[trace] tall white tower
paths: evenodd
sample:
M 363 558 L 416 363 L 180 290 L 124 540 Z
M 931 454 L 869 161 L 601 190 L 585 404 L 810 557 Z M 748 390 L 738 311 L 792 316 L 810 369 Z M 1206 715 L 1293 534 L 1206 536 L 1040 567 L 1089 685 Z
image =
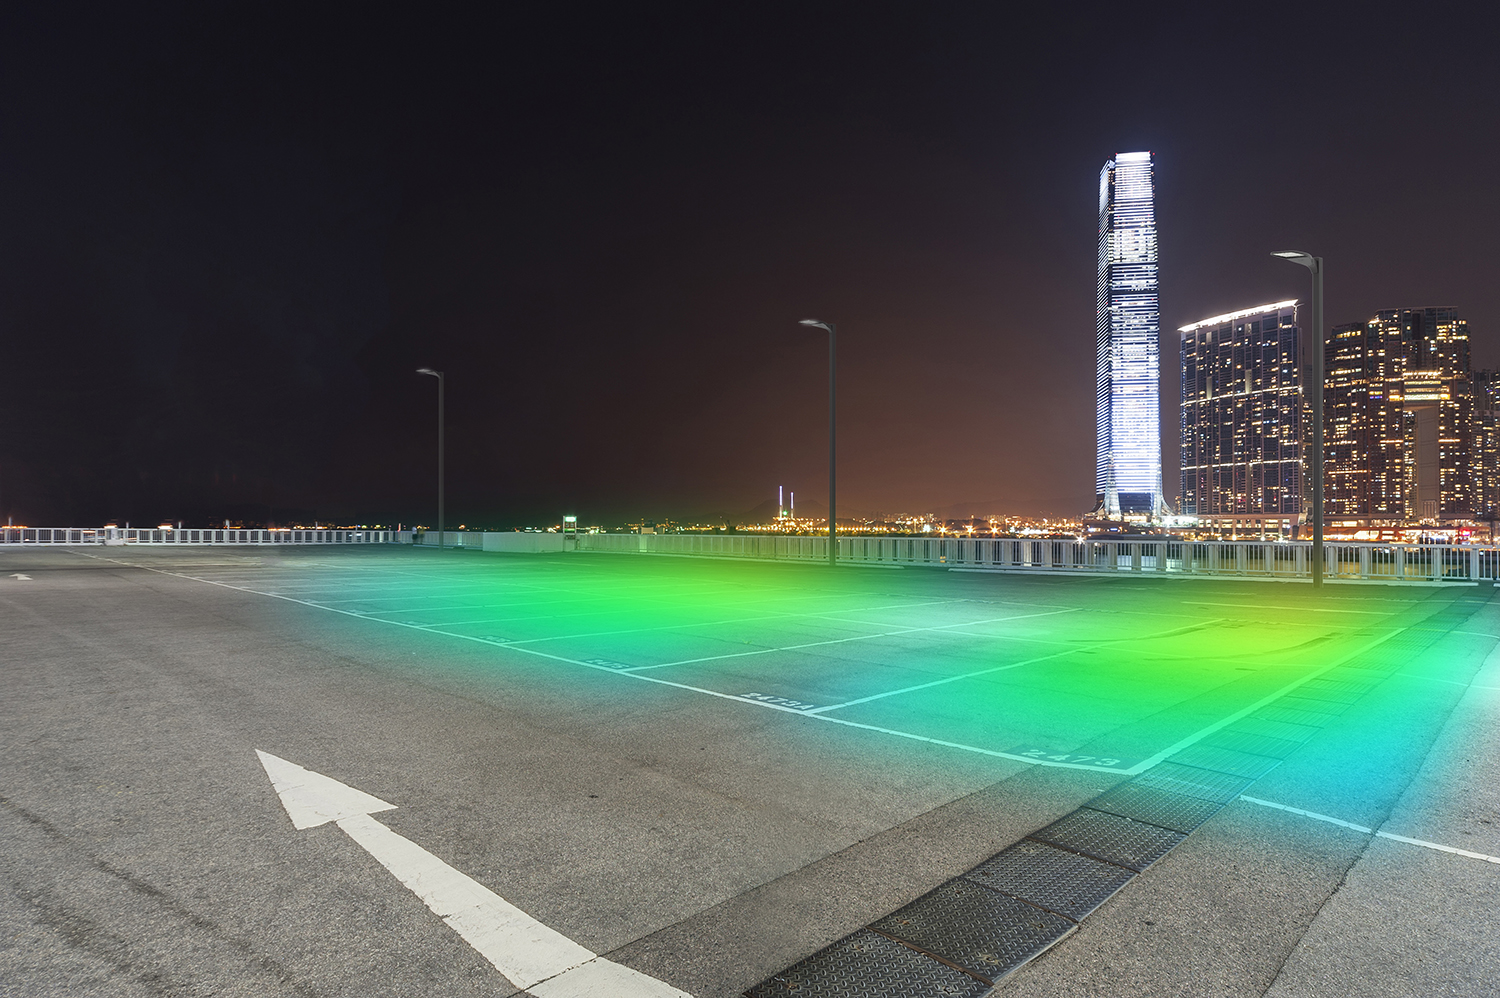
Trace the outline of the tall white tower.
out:
M 1097 512 L 1110 517 L 1133 516 L 1157 517 L 1168 512 L 1163 496 L 1159 418 L 1159 331 L 1158 262 L 1151 152 L 1120 153 L 1105 164 L 1100 174 L 1097 313 L 1097 433 L 1096 488 Z

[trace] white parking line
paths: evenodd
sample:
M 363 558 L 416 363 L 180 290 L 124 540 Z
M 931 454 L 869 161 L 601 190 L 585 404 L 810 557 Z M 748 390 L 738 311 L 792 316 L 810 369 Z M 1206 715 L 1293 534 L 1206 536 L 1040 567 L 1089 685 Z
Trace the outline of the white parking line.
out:
M 824 715 L 814 715 L 814 720 L 890 735 L 895 737 L 947 747 L 976 754 L 1050 768 L 1063 768 L 1117 773 L 1121 770 L 1108 767 L 1052 761 L 945 740 Z M 777 704 L 747 699 L 740 694 L 731 694 L 649 676 L 640 675 L 608 666 L 594 664 L 531 648 L 514 648 L 518 652 L 601 672 L 606 672 L 642 681 L 767 709 L 807 716 L 804 711 L 787 708 Z M 481 637 L 432 631 L 424 627 L 376 618 L 287 596 L 153 568 L 148 570 L 162 574 L 256 595 L 266 596 L 349 617 L 429 633 L 434 633 L 499 648 L 512 648 L 509 643 Z
M 1129 771 L 1133 775 L 1141 773 L 1180 751 L 1258 710 L 1284 697 L 1294 690 L 1360 655 L 1402 632 L 1405 628 L 1398 628 L 1382 635 L 1358 647 L 1342 658 L 1307 674 L 1232 714 L 1187 736 L 1139 763 Z
M 633 674 L 645 671 L 682 665 L 747 657 L 869 640 L 918 633 L 930 633 L 948 631 L 964 627 L 1075 612 L 1083 608 L 1069 608 L 1038 613 L 983 619 L 952 624 L 907 628 L 873 634 L 852 636 L 835 639 L 689 659 L 638 667 L 627 671 Z
M 811 612 L 784 612 L 747 617 L 742 617 L 635 628 L 625 628 L 520 639 L 510 642 L 512 646 L 517 645 L 671 631 L 677 631 L 771 621 L 786 621 L 819 620 L 870 627 L 883 627 L 889 624 L 846 619 L 835 615 L 847 613 L 865 613 L 948 605 L 958 601 L 945 601 L 918 603 Z M 504 628 L 541 620 L 557 620 L 566 616 L 582 616 L 582 614 L 565 615 L 540 615 L 513 617 L 488 617 L 421 625 L 430 629 L 438 627 L 455 627 L 483 624 Z M 379 620 L 378 614 L 396 614 L 404 611 L 352 611 Z M 344 601 L 327 601 L 320 604 L 336 610 L 331 604 Z
M 156 573 L 255 595 L 259 595 L 353 618 L 430 634 L 437 634 L 585 668 L 766 709 L 808 716 L 815 720 L 945 747 L 994 758 L 1002 758 L 1026 764 L 1046 767 L 1135 774 L 1146 768 L 1151 759 L 1124 771 L 1118 768 L 1049 760 L 957 742 L 806 711 L 744 697 L 742 693 L 728 693 L 642 674 L 637 670 L 621 669 L 615 666 L 597 664 L 485 637 L 435 630 L 425 626 L 379 618 L 296 597 L 161 569 L 132 565 Z M 1018 618 L 1010 617 L 925 628 L 904 629 L 890 634 L 932 632 Z M 1249 709 L 1191 736 L 1194 741 L 1238 719 Z M 1021 616 L 1042 616 L 1080 611 L 1085 607 L 1070 607 L 1045 613 Z M 1197 624 L 1168 633 L 1172 634 L 1198 629 Z M 745 654 L 763 654 L 780 649 L 767 649 Z M 1183 742 L 1169 751 L 1173 751 L 1191 742 Z M 863 639 L 890 635 L 869 635 Z M 856 639 L 840 639 L 829 644 Z M 1309 676 L 1292 686 L 1314 677 Z
M 1061 651 L 1005 665 L 942 678 L 924 683 L 884 692 L 836 704 L 824 706 L 805 711 L 806 714 L 813 715 L 869 702 L 887 697 L 913 692 L 949 683 L 999 672 L 1011 670 L 1091 649 L 1075 648 L 1068 648 Z
M 1259 610 L 1283 610 L 1296 611 L 1300 613 L 1311 612 L 1391 616 L 1391 611 L 1381 611 L 1301 606 L 1291 606 L 1199 601 L 1189 601 L 1185 600 L 1181 603 L 1186 605 L 1228 607 Z
M 904 693 L 913 692 L 939 685 L 998 672 L 1006 671 L 1084 651 L 1092 651 L 1137 639 L 1127 638 L 1084 646 L 1070 647 L 1058 652 L 1018 662 L 940 679 L 806 711 L 807 714 L 817 714 Z M 1223 617 L 1207 621 L 1161 635 L 1147 636 L 1157 638 L 1175 636 L 1182 633 L 1204 629 L 1222 621 Z M 1027 640 L 1018 636 L 1016 640 Z
M 1318 813 L 1241 794 L 1240 799 L 1264 807 L 1271 808 L 1378 837 L 1500 865 L 1500 857 L 1489 855 L 1429 841 L 1378 830 Z

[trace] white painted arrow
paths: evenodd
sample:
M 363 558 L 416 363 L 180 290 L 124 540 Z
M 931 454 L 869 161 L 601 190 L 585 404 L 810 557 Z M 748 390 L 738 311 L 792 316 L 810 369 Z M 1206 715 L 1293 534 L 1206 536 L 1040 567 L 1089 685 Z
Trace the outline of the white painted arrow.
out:
M 32 580 L 30 576 L 20 573 L 12 573 L 12 577 L 18 580 L 28 581 Z
M 521 911 L 501 897 L 369 816 L 373 813 L 396 808 L 392 804 L 257 749 L 257 753 L 295 828 L 304 829 L 334 821 L 517 987 L 539 998 L 584 998 L 607 995 L 616 998 L 693 998 L 688 993 L 597 955 Z

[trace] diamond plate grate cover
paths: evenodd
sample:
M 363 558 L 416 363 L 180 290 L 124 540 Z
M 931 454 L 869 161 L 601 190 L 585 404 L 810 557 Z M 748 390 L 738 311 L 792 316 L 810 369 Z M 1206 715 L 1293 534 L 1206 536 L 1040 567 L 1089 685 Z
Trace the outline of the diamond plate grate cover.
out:
M 1201 744 L 1272 758 L 1283 759 L 1300 747 L 1300 743 L 1243 729 L 1237 724 L 1206 737 Z
M 1312 716 L 1304 719 L 1303 723 L 1285 721 L 1263 716 L 1259 713 L 1245 717 L 1233 725 L 1233 729 L 1277 738 L 1297 744 L 1306 742 L 1319 732 L 1321 727 L 1304 722 L 1313 720 Z
M 1107 812 L 1184 833 L 1191 832 L 1225 806 L 1219 802 L 1180 794 L 1132 782 L 1115 787 L 1084 805 L 1094 810 Z
M 1088 854 L 1103 860 L 1140 871 L 1151 865 L 1185 837 L 1183 833 L 1084 807 L 1028 837 Z
M 1329 681 L 1347 681 L 1372 685 L 1387 679 L 1394 670 L 1389 668 L 1365 668 L 1345 665 L 1335 668 L 1321 675 L 1319 679 Z
M 1207 770 L 1212 770 L 1250 780 L 1258 779 L 1280 763 L 1279 759 L 1218 748 L 1200 743 L 1182 750 L 1171 757 L 1173 762 Z
M 1363 695 L 1375 686 L 1373 682 L 1334 678 L 1326 675 L 1307 681 L 1298 690 L 1315 690 L 1346 693 L 1357 695 Z
M 1321 728 L 1343 711 L 1343 707 L 1325 702 L 1303 701 L 1300 707 L 1289 706 L 1282 700 L 1276 704 L 1262 708 L 1249 717 L 1254 718 L 1272 720 L 1301 725 Z
M 962 878 L 951 881 L 870 926 L 874 930 L 898 938 L 969 970 L 974 975 L 993 982 L 1026 962 L 1075 929 L 1075 922 Z
M 896 998 L 977 998 L 990 989 L 987 984 L 897 942 L 863 928 L 743 993 L 748 998 L 873 998 L 877 996 Z
M 963 875 L 976 883 L 999 890 L 1076 921 L 1085 917 L 1116 892 L 1135 875 L 1134 871 L 1031 840 L 1022 840 Z
M 1253 780 L 1231 774 L 1207 770 L 1174 762 L 1164 762 L 1134 778 L 1134 784 L 1214 801 L 1224 804 L 1234 800 Z
M 1365 693 L 1318 687 L 1308 683 L 1290 692 L 1287 696 L 1289 700 L 1301 700 L 1322 701 L 1335 704 L 1351 705 L 1364 697 Z
M 1281 702 L 1295 709 L 1318 711 L 1331 714 L 1341 714 L 1361 697 L 1357 695 L 1340 693 L 1321 693 L 1315 690 L 1304 692 L 1300 689 L 1288 694 Z

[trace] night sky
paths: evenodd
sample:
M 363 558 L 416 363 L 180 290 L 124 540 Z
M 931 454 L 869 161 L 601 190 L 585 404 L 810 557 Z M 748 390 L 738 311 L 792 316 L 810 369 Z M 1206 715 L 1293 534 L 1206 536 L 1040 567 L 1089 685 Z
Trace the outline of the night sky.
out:
M 1476 366 L 1500 367 L 1499 18 L 1465 6 L 1193 5 L 811 4 L 403 7 L 198 3 L 7 8 L 0 18 L 0 516 L 47 526 L 218 520 L 434 521 L 437 382 L 413 372 L 426 365 L 448 372 L 448 522 L 508 526 L 578 514 L 584 523 L 742 514 L 788 486 L 804 510 L 826 501 L 826 336 L 796 324 L 809 315 L 840 325 L 840 510 L 1080 514 L 1092 506 L 1096 211 L 1099 168 L 1117 151 L 1155 151 L 1161 267 L 1164 480 L 1176 492 L 1177 327 L 1209 315 L 1307 293 L 1307 272 L 1268 256 L 1290 247 L 1326 257 L 1328 324 L 1362 320 L 1380 308 L 1454 304 L 1469 322 Z

